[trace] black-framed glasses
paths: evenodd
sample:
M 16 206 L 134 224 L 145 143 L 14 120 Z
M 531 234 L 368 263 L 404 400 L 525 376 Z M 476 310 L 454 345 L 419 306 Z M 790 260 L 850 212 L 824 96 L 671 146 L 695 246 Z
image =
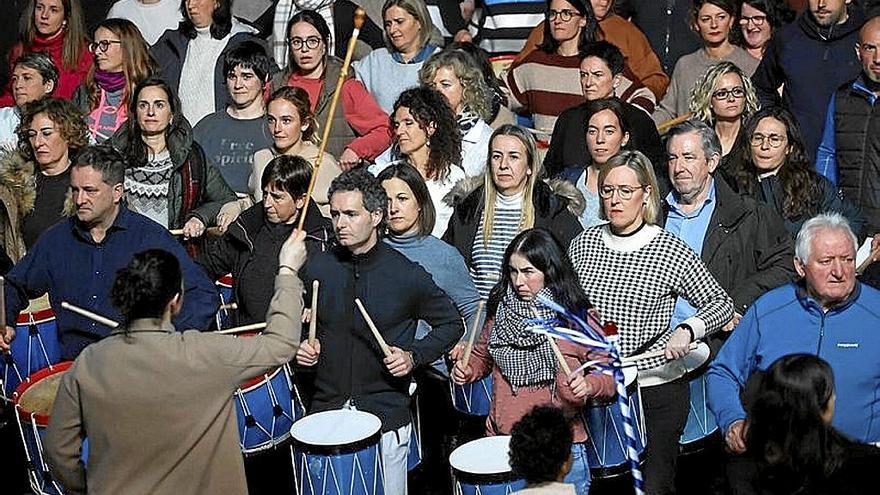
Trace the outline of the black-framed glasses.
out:
M 580 16 L 580 13 L 577 12 L 570 9 L 565 9 L 558 11 L 551 9 L 546 12 L 546 18 L 549 22 L 555 20 L 557 16 L 564 22 L 569 22 L 574 16 Z
M 717 90 L 712 93 L 712 97 L 717 100 L 727 100 L 731 94 L 734 98 L 739 99 L 745 97 L 745 89 L 741 86 L 737 86 L 730 89 L 721 89 Z
M 644 189 L 647 186 L 638 186 L 622 185 L 618 186 L 604 185 L 598 191 L 601 198 L 605 199 L 609 199 L 613 196 L 615 191 L 617 191 L 619 196 L 622 200 L 627 200 L 631 199 L 636 191 Z
M 107 52 L 111 44 L 120 44 L 123 42 L 120 40 L 103 40 L 96 42 L 91 42 L 88 46 L 89 51 L 94 54 L 99 51 L 103 53 Z
M 295 50 L 301 50 L 304 45 L 310 50 L 316 49 L 320 44 L 322 40 L 317 37 L 312 36 L 304 39 L 299 37 L 291 38 L 289 41 L 290 46 Z
M 757 27 L 761 26 L 765 23 L 767 16 L 765 15 L 759 15 L 755 16 L 751 16 L 741 17 L 739 22 L 742 26 L 746 25 L 750 22 Z
M 786 136 L 777 134 L 773 134 L 765 135 L 761 133 L 754 133 L 750 139 L 750 144 L 755 147 L 762 146 L 766 139 L 769 143 L 770 147 L 774 148 L 778 148 L 784 144 L 787 138 Z

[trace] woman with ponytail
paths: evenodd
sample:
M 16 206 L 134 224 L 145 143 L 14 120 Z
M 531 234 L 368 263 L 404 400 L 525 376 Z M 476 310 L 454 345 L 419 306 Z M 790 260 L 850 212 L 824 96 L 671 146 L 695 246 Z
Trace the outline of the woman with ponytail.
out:
M 303 285 L 297 274 L 306 257 L 303 232 L 295 231 L 285 241 L 278 256 L 279 267 L 274 282 L 274 295 L 266 316 L 267 326 L 261 335 L 241 339 L 189 330 L 178 334 L 171 321 L 183 305 L 182 277 L 178 260 L 169 252 L 154 249 L 135 254 L 129 264 L 118 272 L 111 291 L 111 300 L 125 319 L 107 338 L 85 349 L 62 378 L 43 445 L 53 473 L 69 494 L 98 491 L 102 493 L 169 493 L 184 494 L 213 493 L 242 494 L 247 492 L 232 395 L 239 384 L 285 363 L 293 357 L 300 341 Z M 89 456 L 86 466 L 80 460 L 82 440 L 89 439 Z

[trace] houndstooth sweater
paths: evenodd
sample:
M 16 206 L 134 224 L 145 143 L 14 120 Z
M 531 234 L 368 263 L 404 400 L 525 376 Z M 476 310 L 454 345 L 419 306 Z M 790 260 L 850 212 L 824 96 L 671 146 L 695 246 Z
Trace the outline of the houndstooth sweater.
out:
M 657 226 L 647 225 L 629 237 L 614 236 L 607 225 L 588 228 L 571 242 L 569 254 L 582 285 L 591 302 L 598 308 L 604 320 L 616 322 L 619 332 L 619 348 L 623 356 L 632 354 L 659 333 L 660 338 L 644 352 L 664 349 L 672 333 L 669 325 L 677 296 L 682 296 L 698 308 L 697 314 L 682 323 L 690 325 L 698 339 L 721 328 L 732 317 L 732 301 L 707 270 L 701 260 L 684 242 Z M 664 357 L 638 361 L 639 370 L 662 367 L 666 362 Z

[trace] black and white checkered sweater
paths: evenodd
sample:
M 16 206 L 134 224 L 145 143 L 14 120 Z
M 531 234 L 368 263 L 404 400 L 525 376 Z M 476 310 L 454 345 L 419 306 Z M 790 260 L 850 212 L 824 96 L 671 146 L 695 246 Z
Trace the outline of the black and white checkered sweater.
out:
M 663 335 L 646 351 L 663 350 L 672 333 L 669 325 L 676 299 L 680 294 L 699 310 L 695 316 L 685 321 L 693 328 L 697 338 L 718 330 L 731 318 L 733 309 L 732 301 L 707 270 L 697 255 L 681 240 L 657 226 L 646 225 L 630 237 L 614 236 L 607 225 L 588 228 L 571 242 L 569 254 L 587 296 L 600 312 L 603 320 L 616 322 L 619 332 L 619 347 L 624 356 L 631 354 L 658 334 Z M 663 357 L 638 361 L 638 369 L 643 370 L 665 365 L 666 361 Z

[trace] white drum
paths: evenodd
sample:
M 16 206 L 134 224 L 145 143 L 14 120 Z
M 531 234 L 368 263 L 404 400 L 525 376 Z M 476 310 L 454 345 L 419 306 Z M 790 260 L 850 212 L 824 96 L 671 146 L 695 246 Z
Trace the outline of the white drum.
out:
M 514 475 L 509 463 L 509 436 L 492 436 L 471 441 L 455 449 L 451 454 L 449 459 L 455 479 L 455 495 L 506 495 L 525 487 L 525 482 Z

